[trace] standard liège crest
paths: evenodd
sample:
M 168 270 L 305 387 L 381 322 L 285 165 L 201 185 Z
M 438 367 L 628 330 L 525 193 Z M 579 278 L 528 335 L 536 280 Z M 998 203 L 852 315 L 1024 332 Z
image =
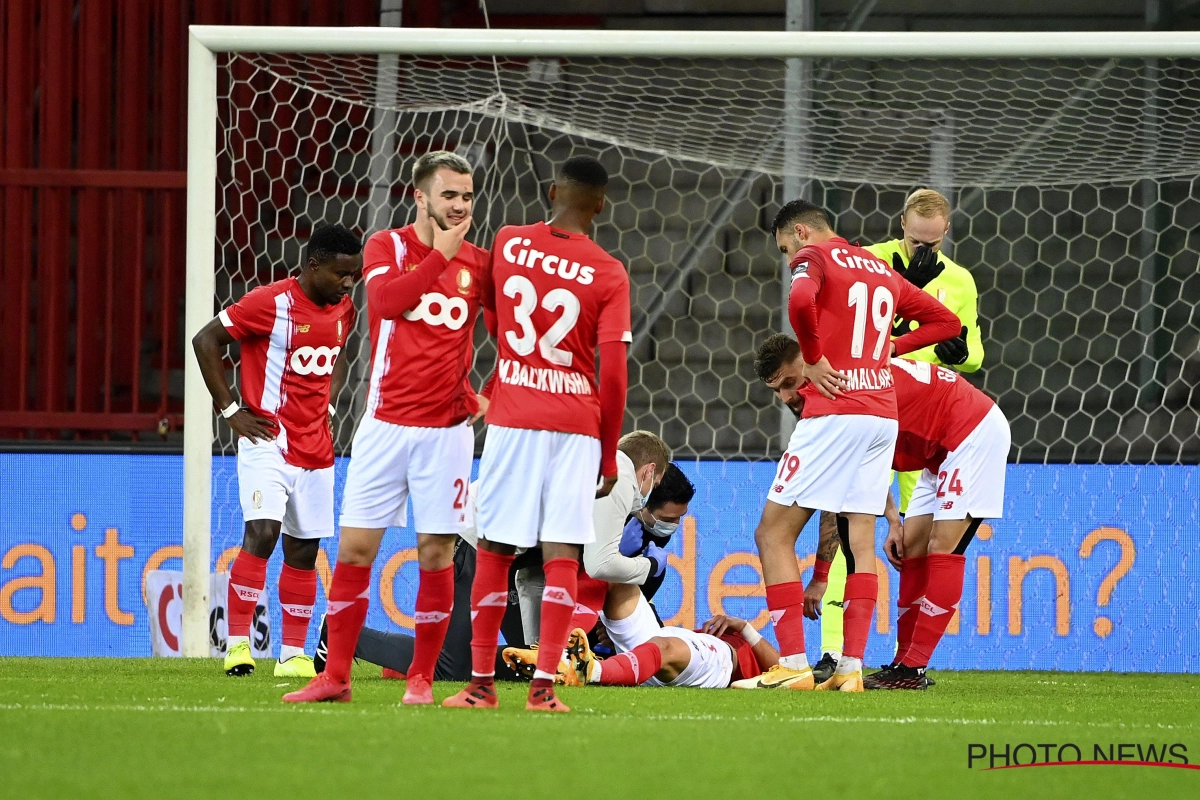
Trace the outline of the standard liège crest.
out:
M 339 345 L 342 343 L 343 335 L 343 320 L 338 318 L 336 325 L 337 342 Z
M 311 324 L 299 324 L 297 327 L 297 333 L 304 334 L 309 332 L 311 328 Z
M 261 509 L 262 505 L 262 492 L 258 490 L 253 492 L 252 499 L 252 507 L 256 510 Z
M 459 292 L 464 295 L 468 294 L 473 280 L 470 270 L 466 268 L 461 268 L 456 277 L 456 284 Z

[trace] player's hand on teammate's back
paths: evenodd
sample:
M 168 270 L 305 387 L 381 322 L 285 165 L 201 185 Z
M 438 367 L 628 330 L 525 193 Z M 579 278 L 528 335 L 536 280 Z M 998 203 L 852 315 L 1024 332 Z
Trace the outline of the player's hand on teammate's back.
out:
M 484 418 L 490 405 L 490 399 L 485 396 L 477 394 L 478 411 L 468 419 L 468 424 L 472 425 L 479 420 Z
M 805 364 L 803 370 L 804 377 L 813 383 L 813 384 L 824 397 L 831 400 L 848 390 L 849 386 L 846 376 L 833 368 L 827 358 L 823 356 L 816 364 Z
M 805 588 L 804 597 L 804 616 L 810 619 L 815 620 L 819 618 L 821 614 L 821 604 L 828 585 L 828 581 L 823 581 L 811 580 Z
M 963 364 L 969 356 L 969 351 L 967 340 L 968 329 L 964 326 L 958 336 L 935 345 L 934 353 L 943 364 L 954 366 Z
M 231 429 L 241 437 L 249 439 L 252 443 L 256 443 L 260 440 L 271 441 L 275 438 L 270 421 L 256 416 L 245 409 L 241 409 L 227 420 Z
M 608 496 L 616 485 L 618 478 L 617 474 L 612 476 L 600 476 L 596 493 L 596 499 Z
M 433 248 L 439 251 L 448 261 L 453 259 L 458 253 L 464 241 L 472 221 L 471 217 L 467 217 L 461 222 L 444 231 L 439 224 L 433 224 Z
M 929 283 L 941 274 L 945 267 L 938 258 L 938 253 L 925 245 L 919 245 L 906 268 L 903 259 L 898 252 L 892 255 L 893 269 L 916 287 L 922 289 Z
M 889 531 L 883 545 L 883 549 L 888 560 L 895 569 L 901 570 L 904 556 L 903 531 L 902 526 L 895 524 L 889 524 Z

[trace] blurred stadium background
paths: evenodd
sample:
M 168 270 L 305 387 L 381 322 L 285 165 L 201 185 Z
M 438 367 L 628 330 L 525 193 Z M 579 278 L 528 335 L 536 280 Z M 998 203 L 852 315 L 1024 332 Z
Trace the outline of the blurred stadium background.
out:
M 485 246 L 501 222 L 537 218 L 553 166 L 573 151 L 598 152 L 616 177 L 597 239 L 629 265 L 635 291 L 627 426 L 660 431 L 705 487 L 701 536 L 716 527 L 728 543 L 745 538 L 758 466 L 778 456 L 785 421 L 750 366 L 755 344 L 782 325 L 783 271 L 766 230 L 779 203 L 802 192 L 832 211 L 841 234 L 870 243 L 896 237 L 906 192 L 927 184 L 944 192 L 955 208 L 948 251 L 976 280 L 986 358 L 971 379 L 997 399 L 1014 427 L 1012 489 L 1031 502 L 1008 537 L 1025 560 L 1044 549 L 1083 571 L 1085 533 L 1115 524 L 1151 526 L 1133 539 L 1148 552 L 1135 571 L 1138 604 L 1183 590 L 1155 566 L 1197 516 L 1192 466 L 1199 456 L 1200 214 L 1197 62 L 1185 60 L 939 61 L 935 51 L 922 60 L 780 60 L 528 59 L 224 56 L 219 59 L 218 304 L 292 270 L 305 236 L 318 221 L 341 221 L 363 232 L 408 221 L 412 211 L 405 170 L 409 156 L 437 146 L 461 150 L 479 164 L 480 206 L 472 239 Z M 6 245 L 0 275 L 9 299 L 0 309 L 0 449 L 23 457 L 0 457 L 8 509 L 22 491 L 45 494 L 42 477 L 79 469 L 61 454 L 182 452 L 187 24 L 480 27 L 485 21 L 475 2 L 46 2 L 2 0 L 4 112 L 0 189 Z M 1193 30 L 1200 26 L 1200 3 L 1137 0 L 973 3 L 956 0 L 829 0 L 813 4 L 778 0 L 490 0 L 492 27 L 723 30 L 1004 31 Z M 70 483 L 135 482 L 119 502 L 124 527 L 153 527 L 134 563 L 175 564 L 176 522 L 141 518 L 178 501 L 179 488 L 142 461 L 97 463 Z M 33 524 L 64 575 L 87 525 L 86 496 L 65 499 Z M 241 539 L 231 462 L 218 459 L 214 484 L 214 560 Z M 1044 577 L 1029 579 L 1030 628 L 1061 638 L 1063 579 L 1043 563 Z M 366 350 L 360 346 L 340 407 L 337 443 L 347 449 L 365 392 Z M 1198 669 L 1200 647 L 1176 637 L 1166 661 L 1088 661 L 1090 667 Z M 1101 608 L 1097 589 L 1119 557 L 1065 591 Z M 680 578 L 679 609 L 712 610 L 713 594 Z M 5 614 L 11 637 L 32 637 L 0 652 L 37 652 L 45 639 Z M 1008 594 L 1008 636 L 1029 635 L 1021 623 L 1022 578 Z M 1180 600 L 1161 629 L 1179 634 L 1194 619 L 1194 600 Z M 27 520 L 4 518 L 4 544 L 26 542 Z M 710 579 L 729 547 L 699 555 Z M 17 616 L 37 613 L 36 594 L 28 593 L 11 608 Z M 479 381 L 491 371 L 491 354 L 480 329 Z M 774 145 L 782 128 L 812 146 Z M 215 453 L 232 454 L 228 429 L 221 426 Z M 82 619 L 93 600 L 60 600 Z M 1132 654 L 1147 642 L 1128 638 L 1110 646 Z M 1037 658 L 969 664 L 1036 667 Z M 990 593 L 987 625 L 972 618 L 977 636 L 992 636 Z M 136 577 L 117 611 L 138 604 Z M 983 571 L 971 591 L 983 606 Z M 94 601 L 115 625 L 106 597 Z M 1077 465 L 1079 473 L 1036 466 Z

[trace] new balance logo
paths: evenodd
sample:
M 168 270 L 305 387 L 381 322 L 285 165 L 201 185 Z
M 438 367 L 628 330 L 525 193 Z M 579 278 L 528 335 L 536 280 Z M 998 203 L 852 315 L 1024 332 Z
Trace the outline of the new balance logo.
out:
M 508 594 L 506 590 L 503 592 L 493 592 L 486 595 L 478 602 L 477 607 L 506 607 L 508 604 Z
M 543 592 L 543 602 L 549 602 L 568 606 L 574 609 L 575 605 L 575 601 L 566 590 L 560 587 L 546 586 Z
M 784 486 L 781 484 L 773 486 L 773 491 L 777 493 L 782 493 L 784 490 Z
M 942 510 L 951 510 L 954 505 L 954 501 L 944 501 L 939 508 Z
M 448 619 L 450 615 L 448 613 L 437 611 L 429 611 L 427 612 L 415 612 L 414 619 L 416 624 L 436 624 Z

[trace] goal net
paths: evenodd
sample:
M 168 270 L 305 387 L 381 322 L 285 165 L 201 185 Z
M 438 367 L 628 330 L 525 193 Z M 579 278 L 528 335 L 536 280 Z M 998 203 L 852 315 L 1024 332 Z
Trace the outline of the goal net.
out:
M 612 174 L 607 210 L 596 220 L 595 239 L 630 268 L 634 330 L 625 429 L 660 431 L 679 458 L 750 462 L 777 459 L 787 423 L 751 366 L 757 343 L 785 325 L 786 273 L 769 228 L 780 204 L 802 194 L 831 211 L 839 234 L 866 244 L 897 238 L 903 198 L 916 187 L 936 187 L 955 209 L 945 252 L 970 271 L 978 287 L 985 359 L 971 380 L 996 399 L 1013 426 L 1012 460 L 1032 464 L 1180 464 L 1196 462 L 1200 327 L 1200 212 L 1199 61 L 1188 59 L 901 59 L 855 56 L 825 59 L 608 57 L 503 57 L 351 54 L 217 53 L 216 309 L 298 269 L 302 244 L 316 224 L 339 222 L 364 235 L 413 220 L 410 165 L 423 151 L 451 148 L 475 164 L 476 206 L 470 240 L 487 248 L 499 225 L 543 219 L 555 166 L 574 153 L 596 154 Z M 239 544 L 242 533 L 230 430 L 217 424 L 213 465 L 212 559 Z M 345 350 L 351 376 L 339 399 L 335 439 L 339 454 L 347 451 L 365 402 L 368 368 L 365 314 Z M 491 372 L 494 351 L 479 324 L 474 384 L 480 386 Z M 415 563 L 395 572 L 397 603 L 402 606 Z

